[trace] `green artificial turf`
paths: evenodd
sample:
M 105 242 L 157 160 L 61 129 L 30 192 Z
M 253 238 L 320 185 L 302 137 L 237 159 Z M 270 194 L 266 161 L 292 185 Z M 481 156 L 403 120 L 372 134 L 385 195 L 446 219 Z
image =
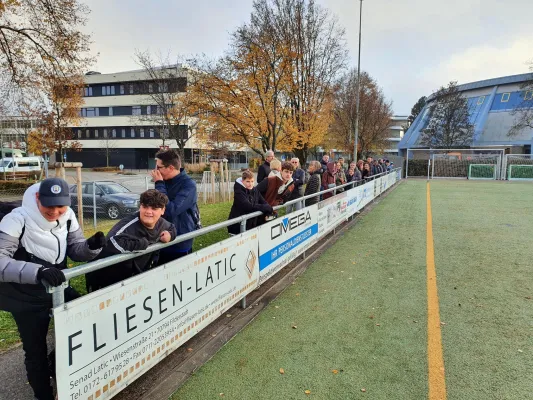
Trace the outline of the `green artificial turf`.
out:
M 219 222 L 226 221 L 231 207 L 231 203 L 226 203 L 206 204 L 199 204 L 200 213 L 203 226 L 208 226 Z M 0 311 L 0 351 L 5 350 L 20 341 L 17 329 L 14 321 L 9 313 Z M 229 237 L 226 229 L 221 229 L 202 236 L 194 240 L 193 250 L 196 251 Z M 85 279 L 84 275 L 71 280 L 70 283 L 79 293 L 86 294 Z M 106 233 L 112 228 L 117 221 L 104 220 L 99 222 L 98 229 Z M 96 231 L 91 226 L 87 226 L 84 232 L 87 238 Z M 69 260 L 69 267 L 73 267 L 82 263 L 73 262 Z
M 408 180 L 397 188 L 326 252 L 258 317 L 202 367 L 174 394 L 173 399 L 358 399 L 424 399 L 428 397 L 426 266 L 426 181 Z M 455 181 L 432 181 L 432 206 L 436 264 L 448 399 L 527 399 L 533 392 L 533 281 L 532 277 L 533 185 L 520 183 Z
M 448 399 L 484 400 L 489 399 L 533 399 L 533 284 L 533 185 L 527 183 L 446 181 L 432 181 L 431 186 L 435 251 L 441 315 L 444 356 Z
M 369 397 L 376 399 L 423 399 L 427 391 L 426 376 L 426 362 L 425 219 L 425 186 L 417 184 L 398 187 L 326 252 L 252 323 L 222 349 L 213 359 L 200 369 L 174 395 L 173 399 L 215 399 L 222 393 L 229 399 L 306 399 L 305 389 L 311 391 L 310 397 L 320 399 L 353 399 Z

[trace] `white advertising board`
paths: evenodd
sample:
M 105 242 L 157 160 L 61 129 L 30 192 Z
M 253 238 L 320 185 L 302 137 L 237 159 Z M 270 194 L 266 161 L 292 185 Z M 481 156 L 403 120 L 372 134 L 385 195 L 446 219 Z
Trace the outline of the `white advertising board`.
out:
M 333 229 L 341 222 L 349 217 L 347 212 L 348 196 L 349 191 L 345 191 L 335 196 L 319 202 L 318 205 L 318 231 L 319 237 L 322 237 Z
M 369 196 L 366 189 L 365 191 L 364 185 L 362 185 L 349 190 L 347 193 L 347 215 L 350 216 L 364 207 L 365 195 Z
M 222 314 L 258 285 L 259 274 L 257 230 L 252 230 L 150 271 L 68 303 L 66 308 L 60 307 L 54 309 L 55 323 L 57 375 L 59 399 L 101 400 L 110 398 Z
M 299 211 L 294 212 L 284 217 L 273 220 L 263 225 L 258 228 L 259 246 L 259 268 L 260 272 L 259 283 L 264 282 L 315 243 L 318 236 L 317 211 L 317 205 L 315 204 Z

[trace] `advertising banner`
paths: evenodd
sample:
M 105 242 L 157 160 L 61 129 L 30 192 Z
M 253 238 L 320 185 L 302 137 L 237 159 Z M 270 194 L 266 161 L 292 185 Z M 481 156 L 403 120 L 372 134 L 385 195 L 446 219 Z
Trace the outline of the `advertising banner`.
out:
M 343 192 L 335 196 L 318 203 L 318 231 L 319 237 L 322 237 L 335 228 L 340 223 L 348 218 L 349 216 L 347 212 L 348 200 L 348 194 L 352 189 L 351 190 Z
M 317 205 L 315 204 L 299 211 L 294 212 L 284 217 L 278 218 L 263 225 L 258 228 L 259 246 L 259 268 L 260 272 L 259 283 L 264 282 L 315 243 L 318 236 L 317 211 Z
M 258 285 L 259 274 L 257 229 L 208 247 L 208 248 L 86 296 L 54 309 L 56 342 L 57 384 L 60 399 L 81 399 L 86 400 L 109 399 L 222 314 Z

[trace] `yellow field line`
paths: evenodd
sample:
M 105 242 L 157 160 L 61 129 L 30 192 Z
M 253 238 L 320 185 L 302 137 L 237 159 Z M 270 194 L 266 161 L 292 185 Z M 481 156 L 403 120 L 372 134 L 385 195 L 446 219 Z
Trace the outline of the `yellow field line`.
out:
M 446 400 L 446 390 L 441 331 L 441 327 L 435 263 L 434 254 L 434 246 L 432 224 L 431 197 L 430 196 L 430 184 L 428 181 L 427 186 L 427 249 L 426 253 L 427 273 L 428 324 L 428 363 L 429 387 L 428 400 Z

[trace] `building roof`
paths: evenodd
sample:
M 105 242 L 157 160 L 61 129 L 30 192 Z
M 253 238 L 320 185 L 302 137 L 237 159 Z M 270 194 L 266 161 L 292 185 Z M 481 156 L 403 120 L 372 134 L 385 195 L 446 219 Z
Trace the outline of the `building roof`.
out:
M 488 79 L 459 85 L 457 87 L 459 91 L 466 91 L 502 85 L 511 84 L 524 83 L 528 81 L 533 80 L 533 73 L 527 73 L 523 74 L 513 75 L 508 76 Z M 436 94 L 432 93 L 428 98 L 428 101 L 432 100 Z

